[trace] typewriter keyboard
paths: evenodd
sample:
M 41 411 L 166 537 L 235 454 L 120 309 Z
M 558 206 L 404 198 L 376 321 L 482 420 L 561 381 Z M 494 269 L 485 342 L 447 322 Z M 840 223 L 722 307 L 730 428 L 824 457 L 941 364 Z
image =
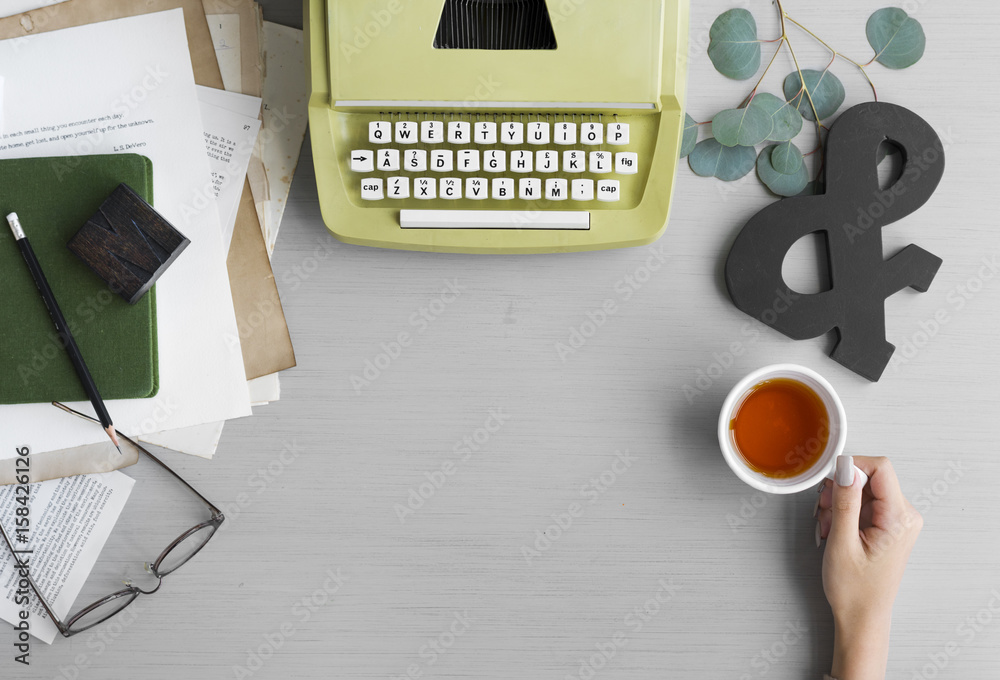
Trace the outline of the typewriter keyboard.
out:
M 343 158 L 357 191 L 352 193 L 359 205 L 402 208 L 404 221 L 422 209 L 434 208 L 434 220 L 442 221 L 441 211 L 476 210 L 481 218 L 489 211 L 579 211 L 635 207 L 641 197 L 649 167 L 643 153 L 655 139 L 653 115 L 621 116 L 603 114 L 557 114 L 397 113 L 359 115 L 347 140 L 347 158 Z M 460 217 L 456 226 L 467 226 Z M 490 223 L 484 226 L 501 227 L 506 225 Z M 577 228 L 563 223 L 559 228 Z

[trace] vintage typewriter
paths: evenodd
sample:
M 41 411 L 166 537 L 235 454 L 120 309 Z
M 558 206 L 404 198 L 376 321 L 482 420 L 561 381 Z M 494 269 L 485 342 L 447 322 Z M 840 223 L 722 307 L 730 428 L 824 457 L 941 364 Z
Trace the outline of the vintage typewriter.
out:
M 319 196 L 325 224 L 339 240 L 360 245 L 440 252 L 495 253 L 567 252 L 642 245 L 656 240 L 665 228 L 678 159 L 684 105 L 688 0 L 305 0 L 307 56 L 311 82 L 309 117 Z

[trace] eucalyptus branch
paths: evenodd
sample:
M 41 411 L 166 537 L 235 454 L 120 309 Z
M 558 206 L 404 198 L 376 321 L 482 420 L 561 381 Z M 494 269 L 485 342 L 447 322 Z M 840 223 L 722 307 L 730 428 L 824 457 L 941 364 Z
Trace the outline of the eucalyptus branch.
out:
M 786 15 L 787 20 L 806 33 L 831 52 L 834 58 L 838 57 L 854 65 L 860 71 L 867 81 L 872 91 L 875 101 L 878 101 L 877 91 L 873 82 L 865 70 L 865 66 L 870 65 L 876 58 L 863 65 L 836 50 L 823 40 L 817 35 L 790 16 Z

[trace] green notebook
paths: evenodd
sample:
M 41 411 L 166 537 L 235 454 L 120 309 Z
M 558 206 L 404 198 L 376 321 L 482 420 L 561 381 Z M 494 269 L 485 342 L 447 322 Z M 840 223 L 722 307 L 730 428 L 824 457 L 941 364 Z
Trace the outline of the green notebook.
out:
M 158 392 L 158 365 L 154 287 L 133 306 L 111 291 L 107 284 L 65 246 L 119 184 L 126 183 L 152 205 L 152 164 L 148 158 L 134 154 L 5 160 L 0 161 L 0 215 L 16 212 L 103 399 L 149 398 Z M 88 400 L 72 364 L 60 342 L 54 326 L 11 232 L 4 226 L 0 240 L 0 404 Z

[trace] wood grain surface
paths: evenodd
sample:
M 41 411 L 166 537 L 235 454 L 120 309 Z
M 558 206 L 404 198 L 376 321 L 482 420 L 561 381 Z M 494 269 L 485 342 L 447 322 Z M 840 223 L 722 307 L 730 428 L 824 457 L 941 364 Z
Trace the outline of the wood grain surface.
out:
M 1000 536 L 996 513 L 999 300 L 995 114 L 1000 94 L 984 76 L 1000 18 L 991 3 L 906 0 L 928 35 L 926 56 L 908 71 L 868 67 L 881 99 L 909 107 L 933 125 L 946 144 L 947 168 L 937 193 L 921 211 L 884 230 L 887 257 L 912 241 L 944 259 L 929 292 L 902 291 L 886 303 L 888 337 L 902 356 L 875 385 L 828 359 L 831 337 L 797 342 L 753 324 L 729 302 L 722 279 L 723 260 L 739 228 L 771 199 L 754 176 L 729 184 L 696 176 L 681 163 L 668 231 L 652 248 L 547 256 L 465 256 L 383 251 L 342 245 L 331 238 L 321 222 L 308 139 L 298 168 L 273 263 L 299 366 L 282 375 L 282 399 L 228 426 L 215 460 L 175 459 L 197 487 L 228 510 L 225 529 L 196 560 L 172 576 L 134 619 L 35 650 L 34 663 L 15 677 L 120 680 L 139 678 L 552 678 L 820 678 L 831 662 L 832 623 L 821 585 L 821 551 L 814 546 L 813 493 L 767 498 L 741 483 L 726 467 L 714 438 L 717 413 L 726 392 L 746 373 L 765 364 L 795 361 L 829 378 L 847 405 L 849 453 L 890 456 L 906 491 L 926 522 L 896 601 L 889 678 L 994 679 L 1000 664 Z M 730 3 L 693 2 L 688 110 L 699 121 L 740 102 L 753 82 L 729 81 L 713 69 L 705 52 L 710 24 Z M 857 61 L 870 59 L 864 21 L 881 4 L 851 0 L 836 4 L 786 0 L 787 11 Z M 815 275 L 816 248 L 805 242 L 786 261 L 788 282 L 805 287 Z M 865 79 L 844 61 L 833 65 L 848 91 L 846 106 L 871 98 Z M 803 67 L 823 68 L 829 56 L 799 31 L 791 36 Z M 265 19 L 301 26 L 300 3 L 265 1 Z M 756 15 L 762 38 L 776 36 L 775 8 L 766 2 L 743 2 Z M 792 66 L 786 52 L 763 85 L 775 93 Z M 590 335 L 574 352 L 559 356 L 574 329 Z M 399 519 L 414 495 L 423 504 Z M 616 310 L 600 318 L 607 299 Z M 396 351 L 401 332 L 411 341 Z M 352 376 L 369 381 L 356 391 Z

